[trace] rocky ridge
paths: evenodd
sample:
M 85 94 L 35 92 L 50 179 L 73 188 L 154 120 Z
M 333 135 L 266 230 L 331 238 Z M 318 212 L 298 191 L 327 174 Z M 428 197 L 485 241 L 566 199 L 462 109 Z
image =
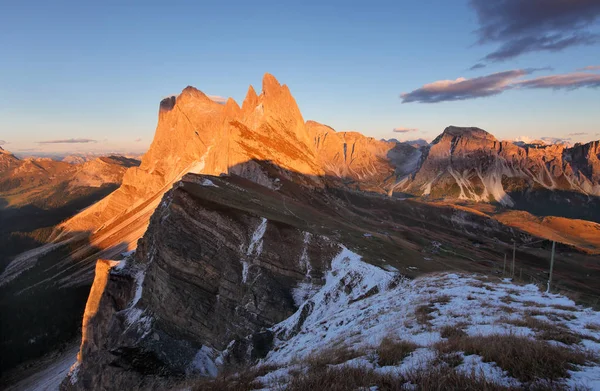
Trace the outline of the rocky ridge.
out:
M 600 196 L 600 142 L 596 141 L 570 147 L 560 144 L 556 145 L 528 145 L 520 146 L 508 141 L 500 141 L 490 134 L 479 128 L 462 128 L 450 126 L 433 141 L 422 164 L 412 177 L 400 182 L 394 189 L 398 191 L 406 191 L 415 195 L 437 198 L 444 197 L 487 202 L 498 202 L 506 206 L 515 206 L 516 202 L 510 194 L 537 190 L 558 191 L 570 192 L 595 197 Z

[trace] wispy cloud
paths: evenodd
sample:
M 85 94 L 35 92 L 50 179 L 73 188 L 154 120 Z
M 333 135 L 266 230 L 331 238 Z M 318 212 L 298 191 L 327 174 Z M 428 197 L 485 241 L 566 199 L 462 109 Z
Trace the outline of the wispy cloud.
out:
M 575 133 L 569 133 L 568 136 L 579 136 L 586 135 L 589 133 L 583 132 L 577 132 Z
M 550 144 L 554 144 L 567 143 L 572 139 L 570 138 L 566 138 L 548 137 L 543 137 L 540 139 Z
M 53 140 L 43 141 L 39 141 L 38 144 L 63 144 L 84 143 L 97 143 L 98 141 L 93 139 L 79 138 L 73 138 L 69 139 L 63 139 Z
M 506 60 L 529 52 L 548 51 L 559 51 L 574 46 L 597 44 L 600 40 L 600 36 L 589 29 L 600 17 L 600 0 L 578 0 L 574 1 L 562 0 L 470 0 L 470 5 L 474 10 L 480 25 L 476 31 L 480 44 L 499 44 L 498 48 L 484 57 L 484 60 L 493 62 Z
M 418 102 L 423 103 L 433 103 L 472 99 L 497 95 L 509 89 L 540 89 L 544 88 L 561 89 L 595 88 L 600 87 L 600 74 L 580 72 L 539 77 L 528 79 L 522 78 L 536 71 L 545 70 L 550 68 L 533 68 L 521 70 L 521 69 L 506 71 L 469 79 L 461 77 L 455 80 L 442 80 L 427 84 L 413 91 L 401 94 L 402 103 Z
M 404 133 L 415 132 L 419 130 L 416 128 L 398 127 L 397 127 L 393 129 L 393 132 L 400 133 Z
M 137 142 L 141 142 L 142 140 L 142 138 L 138 138 L 133 141 Z
M 518 136 L 512 141 L 518 142 L 522 142 L 527 144 L 535 140 L 528 136 Z
M 579 71 L 593 71 L 600 70 L 600 65 L 593 65 L 591 66 L 587 66 L 582 68 L 576 69 Z
M 486 67 L 486 65 L 482 63 L 478 63 L 469 68 L 469 70 L 474 70 L 481 69 Z
M 225 104 L 229 98 L 216 95 L 208 95 L 208 98 L 212 100 L 217 103 L 221 104 Z
M 4 145 L 9 143 L 8 142 L 4 140 L 0 140 L 0 145 Z
M 418 102 L 423 103 L 436 103 L 446 101 L 453 101 L 471 99 L 491 96 L 499 94 L 511 86 L 513 81 L 529 73 L 527 70 L 512 70 L 470 79 L 460 77 L 454 80 L 442 80 L 427 84 L 411 92 L 401 94 L 402 103 Z
M 567 74 L 544 76 L 528 80 L 525 80 L 518 83 L 520 87 L 531 88 L 541 88 L 564 89 L 574 89 L 586 87 L 591 88 L 595 88 L 600 87 L 600 74 L 580 73 L 571 73 Z

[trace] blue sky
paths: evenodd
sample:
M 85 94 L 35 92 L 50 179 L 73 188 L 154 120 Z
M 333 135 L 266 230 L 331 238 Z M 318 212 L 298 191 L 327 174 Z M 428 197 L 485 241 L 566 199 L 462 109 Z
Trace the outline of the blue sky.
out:
M 240 104 L 250 83 L 260 89 L 262 75 L 267 71 L 289 86 L 306 120 L 311 119 L 330 125 L 337 130 L 356 130 L 376 138 L 432 139 L 448 125 L 481 126 L 501 139 L 554 137 L 582 141 L 600 139 L 600 89 L 584 84 L 568 89 L 538 88 L 518 88 L 494 89 L 491 97 L 473 97 L 470 90 L 459 98 L 435 103 L 403 102 L 400 94 L 413 92 L 421 100 L 425 85 L 440 80 L 472 79 L 508 70 L 553 67 L 522 76 L 518 81 L 547 75 L 568 74 L 584 67 L 600 65 L 600 47 L 596 42 L 569 46 L 560 50 L 535 50 L 498 62 L 488 62 L 486 68 L 468 70 L 503 42 L 481 42 L 480 23 L 475 5 L 466 1 L 325 2 L 168 2 L 107 2 L 92 4 L 61 2 L 50 5 L 45 2 L 2 2 L 0 6 L 0 138 L 10 151 L 143 151 L 150 144 L 155 130 L 159 100 L 165 96 L 177 93 L 190 84 L 209 94 L 234 97 Z M 598 18 L 595 10 L 582 10 L 593 18 L 586 25 L 586 31 L 598 31 Z M 40 141 L 88 139 L 98 142 L 39 144 Z M 417 128 L 409 133 L 394 133 L 393 128 Z M 562 33 L 571 27 L 560 25 Z

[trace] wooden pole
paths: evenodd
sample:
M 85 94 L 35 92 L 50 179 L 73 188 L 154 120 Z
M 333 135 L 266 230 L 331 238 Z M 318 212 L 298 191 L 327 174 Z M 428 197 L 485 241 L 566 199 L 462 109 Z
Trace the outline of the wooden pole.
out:
M 555 251 L 555 241 L 553 241 L 552 246 L 551 256 L 550 265 L 549 280 L 548 278 L 547 290 L 548 294 L 550 292 L 552 279 L 553 270 Z
M 512 264 L 511 273 L 511 277 L 514 278 L 515 272 L 515 265 L 516 247 L 516 242 L 513 242 L 513 251 Z

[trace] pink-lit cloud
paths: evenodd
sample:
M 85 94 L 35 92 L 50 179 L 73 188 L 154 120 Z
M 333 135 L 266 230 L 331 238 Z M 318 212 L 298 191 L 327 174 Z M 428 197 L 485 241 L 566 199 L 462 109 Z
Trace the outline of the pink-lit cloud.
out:
M 82 138 L 73 138 L 69 139 L 63 139 L 53 140 L 43 141 L 39 141 L 38 144 L 63 144 L 84 143 L 96 143 L 99 141 L 98 140 Z
M 600 70 L 600 65 L 590 65 L 592 66 L 587 66 L 582 68 L 576 69 L 579 71 L 595 71 Z
M 540 89 L 544 88 L 559 89 L 595 88 L 600 87 L 600 74 L 584 72 L 580 72 L 536 77 L 528 79 L 523 78 L 536 71 L 549 69 L 548 68 L 522 69 L 506 71 L 469 79 L 462 77 L 452 80 L 441 80 L 430 83 L 410 92 L 401 94 L 402 103 L 418 102 L 423 103 L 433 103 L 481 98 L 500 94 L 509 89 Z
M 221 104 L 225 104 L 227 102 L 228 98 L 216 95 L 208 95 L 208 98 L 212 100 L 217 103 Z
M 578 73 L 573 73 L 538 77 L 533 79 L 521 81 L 517 84 L 521 87 L 530 88 L 541 88 L 564 89 L 575 89 L 584 87 L 595 88 L 600 87 L 600 74 L 593 74 L 580 72 Z

